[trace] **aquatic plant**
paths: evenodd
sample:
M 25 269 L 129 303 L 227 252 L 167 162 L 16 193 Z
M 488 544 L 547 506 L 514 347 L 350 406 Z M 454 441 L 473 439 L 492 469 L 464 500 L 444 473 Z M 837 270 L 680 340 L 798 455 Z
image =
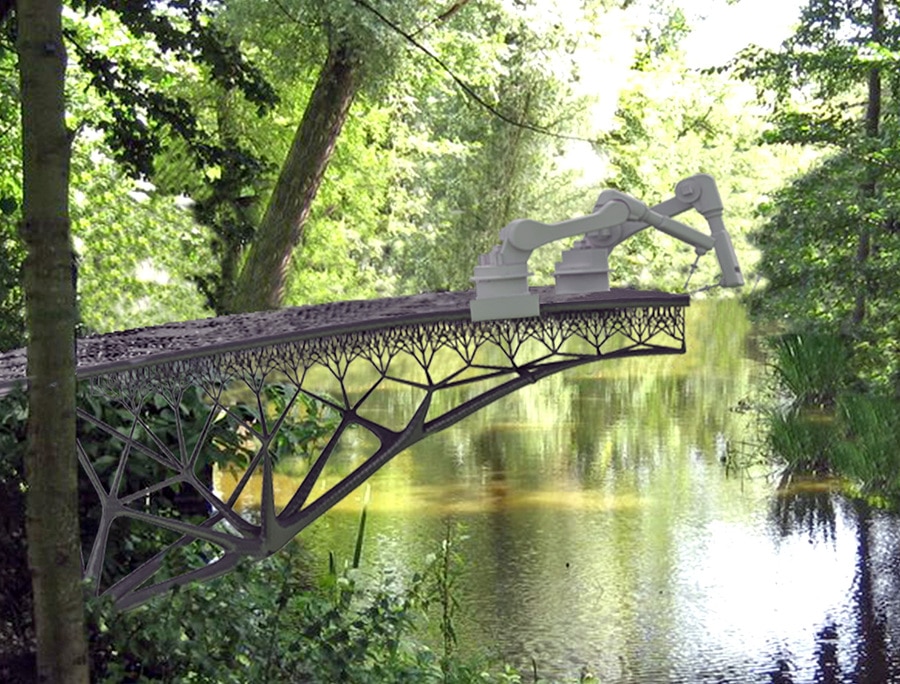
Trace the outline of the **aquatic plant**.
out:
M 767 411 L 765 446 L 769 458 L 785 466 L 782 483 L 789 482 L 795 474 L 834 475 L 846 479 L 852 490 L 867 497 L 881 497 L 887 502 L 900 503 L 900 456 L 897 449 L 897 439 L 900 434 L 900 400 L 885 392 L 844 389 L 835 394 L 832 407 L 822 409 L 790 405 Z
M 439 611 L 439 631 L 442 648 L 441 665 L 445 680 L 450 671 L 453 655 L 458 642 L 455 626 L 455 619 L 460 607 L 456 589 L 464 568 L 464 560 L 458 549 L 458 544 L 466 538 L 462 524 L 448 521 L 438 554 L 430 556 L 427 561 L 424 607 L 426 611 L 435 604 Z
M 897 441 L 900 436 L 900 401 L 886 394 L 848 392 L 839 395 L 837 403 L 837 421 L 841 438 L 835 445 L 832 454 L 832 462 L 836 470 L 860 483 L 862 492 L 883 494 L 900 500 L 900 454 Z
M 788 477 L 796 473 L 815 474 L 833 474 L 846 478 L 865 495 L 882 495 L 900 501 L 900 459 L 897 454 L 897 437 L 900 433 L 900 400 L 884 391 L 868 387 L 852 375 L 852 360 L 847 343 L 837 335 L 815 332 L 792 332 L 770 339 L 773 375 L 780 390 L 787 394 L 787 402 L 767 411 L 766 448 L 771 457 L 785 464 Z
M 770 457 L 785 463 L 787 476 L 799 473 L 824 475 L 831 472 L 832 453 L 836 437 L 833 421 L 827 414 L 818 413 L 792 408 L 785 410 L 772 410 L 769 416 L 766 442 Z
M 843 340 L 834 334 L 815 332 L 790 332 L 771 338 L 770 345 L 773 358 L 772 368 L 779 385 L 789 394 L 795 407 L 813 406 L 818 407 L 833 406 L 839 391 L 847 385 L 850 371 L 850 354 Z

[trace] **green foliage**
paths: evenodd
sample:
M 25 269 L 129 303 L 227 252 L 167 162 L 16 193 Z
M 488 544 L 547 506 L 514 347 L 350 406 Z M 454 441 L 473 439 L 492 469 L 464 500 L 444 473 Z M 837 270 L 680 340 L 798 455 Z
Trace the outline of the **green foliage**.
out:
M 636 56 L 619 97 L 610 128 L 599 136 L 597 147 L 609 163 L 605 185 L 624 191 L 652 204 L 672 197 L 675 184 L 687 176 L 706 172 L 715 178 L 723 201 L 725 222 L 744 273 L 752 274 L 758 254 L 746 237 L 760 223 L 755 213 L 759 200 L 807 165 L 804 156 L 780 146 L 761 147 L 757 141 L 766 124 L 759 108 L 728 73 L 701 73 L 687 68 L 677 40 L 684 28 L 682 15 L 673 8 L 644 29 Z M 672 291 L 683 290 L 696 255 L 686 244 L 649 228 L 616 248 L 610 256 L 611 280 L 619 286 L 654 287 Z M 716 283 L 721 272 L 712 252 L 700 259 L 697 272 L 690 277 L 689 290 Z M 706 234 L 710 230 L 700 215 L 690 210 L 678 218 Z
M 388 573 L 379 585 L 363 589 L 352 572 L 328 574 L 320 586 L 312 586 L 302 571 L 297 546 L 292 551 L 276 555 L 260 563 L 247 564 L 208 584 L 188 587 L 129 612 L 119 614 L 105 601 L 92 602 L 93 669 L 98 682 L 188 682 L 225 684 L 253 681 L 411 683 L 522 682 L 519 675 L 507 667 L 496 673 L 455 659 L 443 665 L 415 636 L 430 589 L 428 583 L 433 567 L 404 579 Z
M 895 6 L 878 2 L 847 3 L 818 0 L 805 7 L 798 30 L 778 51 L 748 50 L 733 65 L 742 78 L 753 79 L 772 104 L 772 127 L 764 139 L 801 146 L 824 146 L 829 154 L 816 167 L 777 192 L 759 210 L 764 222 L 752 240 L 764 252 L 758 268 L 768 284 L 749 301 L 756 316 L 791 322 L 793 328 L 810 332 L 786 335 L 774 341 L 775 369 L 780 382 L 793 396 L 793 409 L 771 417 L 769 442 L 774 452 L 790 463 L 815 470 L 824 467 L 857 483 L 865 493 L 900 497 L 896 448 L 900 363 L 896 348 L 900 311 L 896 296 L 900 281 L 900 232 L 895 229 L 900 183 L 896 168 L 898 119 L 895 114 L 897 87 L 896 53 L 900 42 L 900 17 Z M 810 404 L 828 409 L 824 417 L 809 412 Z
M 478 255 L 488 251 L 497 240 L 498 231 L 511 220 L 528 216 L 555 222 L 589 209 L 590 194 L 582 187 L 580 175 L 562 164 L 569 147 L 562 140 L 511 124 L 465 100 L 439 77 L 414 62 L 403 95 L 406 103 L 398 118 L 403 127 L 393 139 L 401 164 L 396 183 L 401 202 L 391 201 L 391 224 L 401 227 L 401 239 L 393 252 L 402 292 L 468 289 Z M 466 60 L 460 67 L 479 92 L 489 92 L 488 98 L 509 119 L 527 124 L 555 122 L 551 128 L 563 135 L 585 129 L 587 100 L 574 89 L 580 75 L 570 41 L 578 41 L 585 48 L 594 44 L 587 17 L 583 22 L 569 15 L 570 26 L 585 27 L 584 32 L 563 33 L 551 24 L 558 6 L 549 7 L 546 14 L 527 11 L 513 14 L 499 4 L 485 3 L 482 17 L 467 8 L 460 12 L 462 42 L 442 33 L 441 52 Z M 587 3 L 579 10 L 585 18 L 592 12 Z M 536 266 L 546 279 L 547 263 Z
M 79 305 L 82 321 L 87 331 L 106 331 L 201 317 L 207 312 L 190 278 L 206 269 L 210 258 L 207 235 L 173 196 L 162 196 L 152 185 L 127 178 L 114 159 L 114 152 L 105 143 L 98 127 L 106 105 L 89 86 L 90 76 L 75 59 L 68 69 L 69 85 L 68 110 L 76 127 L 71 166 L 70 214 L 78 268 Z M 0 240 L 0 350 L 24 346 L 24 311 L 19 275 L 25 252 L 17 234 L 21 193 L 20 132 L 17 83 L 12 53 L 0 52 Z M 92 31 L 92 40 L 113 43 L 124 40 L 114 27 L 81 16 L 84 31 Z M 126 51 L 135 44 L 126 41 L 115 48 Z
M 768 338 L 771 367 L 776 384 L 784 399 L 779 407 L 768 412 L 766 422 L 766 447 L 770 455 L 787 464 L 787 474 L 811 474 L 824 475 L 837 471 L 834 459 L 835 449 L 840 440 L 841 429 L 834 420 L 833 411 L 837 398 L 850 384 L 849 350 L 843 340 L 831 334 L 810 331 L 803 333 L 788 333 Z
M 897 453 L 896 437 L 900 432 L 900 403 L 896 398 L 876 393 L 846 390 L 838 394 L 834 411 L 818 411 L 792 408 L 786 411 L 771 413 L 768 423 L 767 445 L 771 455 L 786 464 L 789 473 L 832 474 L 846 479 L 863 495 L 879 497 L 896 505 L 900 498 L 900 458 Z
M 751 310 L 758 317 L 812 321 L 818 327 L 854 340 L 856 363 L 865 376 L 884 382 L 899 368 L 890 341 L 897 334 L 897 309 L 894 294 L 900 284 L 900 232 L 892 228 L 897 208 L 895 196 L 898 188 L 894 172 L 881 173 L 882 193 L 872 199 L 860 190 L 860 180 L 866 174 L 866 160 L 843 153 L 827 160 L 819 168 L 776 193 L 761 209 L 766 224 L 752 236 L 763 253 L 759 268 L 768 280 L 767 287 L 750 298 Z M 869 305 L 866 317 L 861 325 L 852 323 L 860 277 L 857 240 L 852 237 L 862 226 L 867 226 L 873 231 L 873 247 L 862 271 Z
M 895 501 L 900 500 L 900 456 L 897 445 L 897 437 L 900 433 L 900 401 L 892 397 L 875 394 L 848 393 L 839 397 L 837 413 L 842 431 L 842 439 L 836 446 L 832 459 L 835 468 L 842 474 L 861 484 L 864 493 L 885 495 Z
M 809 410 L 792 409 L 773 412 L 768 419 L 766 442 L 770 455 L 786 464 L 789 473 L 826 475 L 833 472 L 833 450 L 837 438 L 836 429 L 830 416 Z
M 805 7 L 797 32 L 778 51 L 748 50 L 733 65 L 740 78 L 752 79 L 771 106 L 771 128 L 764 139 L 826 149 L 828 155 L 815 168 L 776 193 L 759 210 L 764 224 L 753 234 L 753 242 L 764 252 L 758 269 L 768 285 L 750 300 L 756 316 L 793 320 L 803 327 L 809 322 L 818 328 L 852 340 L 854 368 L 867 380 L 883 385 L 900 380 L 896 340 L 898 311 L 895 293 L 900 282 L 900 233 L 895 228 L 900 184 L 895 161 L 898 157 L 896 103 L 897 82 L 896 53 L 900 43 L 900 13 L 889 3 L 878 14 L 876 2 L 848 3 L 819 0 Z
M 843 105 L 858 103 L 871 68 L 884 66 L 886 73 L 895 62 L 897 42 L 900 37 L 897 8 L 889 3 L 882 3 L 881 26 L 877 30 L 873 25 L 875 5 L 874 1 L 851 3 L 840 0 L 814 0 L 803 6 L 798 29 L 778 50 L 766 50 L 753 46 L 741 53 L 731 66 L 740 78 L 754 82 L 776 107 L 776 113 L 801 114 L 805 112 L 828 121 L 842 121 L 859 131 L 860 115 Z M 805 143 L 807 131 L 800 131 L 801 135 L 792 142 Z
M 426 607 L 437 606 L 439 613 L 439 633 L 442 646 L 441 667 L 446 676 L 452 669 L 453 658 L 457 643 L 457 636 L 455 628 L 455 620 L 460 608 L 457 596 L 457 587 L 463 572 L 464 560 L 459 548 L 460 543 L 466 539 L 462 525 L 448 521 L 439 553 L 430 560 L 426 599 Z
M 155 158 L 163 144 L 163 136 L 174 134 L 185 143 L 199 166 L 218 165 L 238 150 L 229 150 L 212 144 L 204 137 L 201 124 L 189 101 L 168 89 L 172 72 L 189 64 L 201 68 L 204 76 L 226 88 L 239 90 L 263 112 L 275 103 L 275 93 L 259 71 L 249 63 L 227 37 L 210 19 L 211 5 L 197 0 L 170 3 L 138 2 L 117 5 L 89 0 L 81 0 L 72 6 L 83 13 L 83 21 L 74 17 L 67 36 L 82 67 L 90 76 L 90 84 L 105 101 L 104 115 L 93 122 L 104 134 L 117 159 L 135 177 L 150 178 Z M 108 30 L 119 25 L 131 37 L 126 50 L 108 50 L 109 44 L 95 43 L 97 27 Z
M 21 201 L 21 161 L 20 157 L 21 141 L 19 117 L 17 75 L 13 50 L 5 48 L 0 37 L 0 350 L 12 349 L 22 345 L 24 338 L 24 296 L 20 280 L 20 273 L 25 254 L 17 233 Z
M 269 451 L 278 470 L 293 469 L 305 472 L 309 465 L 309 459 L 319 454 L 322 447 L 335 431 L 340 421 L 340 414 L 325 403 L 312 398 L 286 383 L 267 383 L 262 391 L 261 406 L 271 431 L 274 421 L 284 415 L 284 420 L 269 446 Z M 215 449 L 210 452 L 210 461 L 221 467 L 244 469 L 258 452 L 262 433 L 259 408 L 254 400 L 238 401 L 227 416 L 223 413 L 216 417 L 211 437 Z
M 397 208 L 391 203 L 399 197 L 394 185 L 397 180 L 397 167 L 401 162 L 396 138 L 402 135 L 402 129 L 393 118 L 397 108 L 374 101 L 364 93 L 357 98 L 354 110 L 357 114 L 346 122 L 304 232 L 303 248 L 295 255 L 287 297 L 289 302 L 298 304 L 393 295 L 397 291 L 398 279 L 396 264 L 391 261 L 398 244 L 404 240 L 403 230 L 392 218 Z
M 790 394 L 792 403 L 796 408 L 823 407 L 833 406 L 839 391 L 848 384 L 850 367 L 849 350 L 844 342 L 836 336 L 824 333 L 786 333 L 769 340 L 773 361 L 773 368 L 777 382 Z
M 191 279 L 197 273 L 205 269 L 210 257 L 205 233 L 197 226 L 189 212 L 179 206 L 173 198 L 160 195 L 152 185 L 130 181 L 98 150 L 77 144 L 73 161 L 72 221 L 75 246 L 78 259 L 79 305 L 82 324 L 91 332 L 106 332 L 205 317 L 207 310 Z
M 23 459 L 26 422 L 25 398 L 22 390 L 16 390 L 0 402 L 0 645 L 0 675 L 4 674 L 7 662 L 21 659 L 20 654 L 33 652 L 34 638 L 31 611 L 31 584 L 28 566 L 24 516 L 25 504 L 25 477 Z
M 184 253 L 188 261 L 202 264 L 202 268 L 189 268 L 183 277 L 197 286 L 210 308 L 220 309 L 227 278 L 232 278 L 239 250 L 249 242 L 253 230 L 246 215 L 248 199 L 259 193 L 258 179 L 271 165 L 242 138 L 225 131 L 202 102 L 212 94 L 213 101 L 238 99 L 260 117 L 277 103 L 276 93 L 259 69 L 247 60 L 227 32 L 214 21 L 218 5 L 201 2 L 144 3 L 108 3 L 80 0 L 68 17 L 67 37 L 75 62 L 74 77 L 97 105 L 80 115 L 91 131 L 101 133 L 111 155 L 129 178 L 144 181 L 154 179 L 168 195 L 183 195 L 195 189 L 194 178 L 204 179 L 204 192 L 195 194 L 195 218 L 210 229 L 211 237 L 204 231 L 198 247 Z M 201 232 L 183 216 L 173 224 L 192 237 Z M 174 167 L 177 159 L 179 168 L 168 173 L 168 185 L 165 174 L 155 177 L 159 163 Z M 211 249 L 218 262 L 218 268 L 209 273 L 211 259 L 202 257 Z M 170 254 L 179 254 L 174 244 Z
M 868 389 L 852 373 L 853 367 L 845 340 L 826 333 L 783 334 L 770 340 L 774 376 L 780 389 L 787 394 L 787 401 L 779 409 L 768 412 L 766 445 L 770 455 L 786 464 L 788 473 L 831 474 L 846 478 L 866 494 L 882 496 L 900 502 L 900 458 L 897 453 L 896 440 L 900 430 L 900 400 L 882 391 Z
M 209 585 L 180 590 L 168 597 L 126 613 L 116 613 L 110 606 L 96 605 L 95 669 L 99 681 L 180 682 L 315 681 L 398 682 L 415 681 L 410 673 L 420 671 L 418 652 L 408 651 L 407 641 L 401 639 L 411 626 L 411 599 L 399 598 L 382 590 L 364 596 L 345 575 L 314 593 L 297 570 L 297 553 L 281 554 L 258 565 L 246 565 Z

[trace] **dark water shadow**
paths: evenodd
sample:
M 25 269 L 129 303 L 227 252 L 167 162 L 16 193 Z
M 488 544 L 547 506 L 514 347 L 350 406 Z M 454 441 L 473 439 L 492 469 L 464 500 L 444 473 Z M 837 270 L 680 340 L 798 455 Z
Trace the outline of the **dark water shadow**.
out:
M 883 549 L 873 518 L 873 508 L 863 500 L 847 497 L 838 492 L 834 484 L 821 480 L 782 481 L 771 501 L 768 514 L 771 527 L 781 539 L 799 535 L 811 542 L 836 543 L 838 519 L 854 531 L 856 539 L 855 571 L 851 594 L 848 598 L 849 612 L 840 620 L 831 618 L 817 627 L 813 653 L 815 665 L 814 684 L 883 684 L 900 681 L 900 665 L 897 658 L 892 658 L 886 611 L 889 605 L 885 597 L 896 597 L 900 586 L 897 573 L 879 573 L 876 555 L 885 550 L 892 558 L 896 553 L 894 547 Z M 798 684 L 802 681 L 793 671 L 790 660 L 776 657 L 769 673 L 771 682 L 779 684 Z M 893 528 L 900 521 L 892 515 Z

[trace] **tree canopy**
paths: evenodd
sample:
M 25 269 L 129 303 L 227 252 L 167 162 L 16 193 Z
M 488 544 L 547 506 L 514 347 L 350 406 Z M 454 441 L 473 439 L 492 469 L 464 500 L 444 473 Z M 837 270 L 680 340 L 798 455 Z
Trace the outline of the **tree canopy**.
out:
M 896 347 L 898 316 L 896 297 L 900 259 L 900 232 L 897 228 L 898 197 L 896 92 L 899 85 L 896 66 L 900 37 L 900 16 L 895 7 L 877 0 L 850 3 L 815 0 L 804 9 L 797 32 L 777 51 L 750 50 L 739 57 L 734 65 L 740 77 L 752 80 L 770 106 L 770 128 L 764 132 L 764 141 L 790 144 L 798 149 L 819 148 L 823 160 L 812 169 L 778 191 L 760 207 L 763 223 L 752 235 L 763 256 L 759 269 L 769 285 L 755 301 L 756 309 L 767 316 L 797 318 L 803 325 L 836 333 L 849 340 L 864 375 L 878 382 L 897 381 L 900 368 Z
M 685 71 L 678 42 L 688 29 L 681 14 L 661 6 L 643 13 L 668 19 L 636 24 L 629 11 L 598 0 L 573 8 L 570 3 L 488 2 L 379 4 L 350 0 L 327 4 L 297 0 L 264 5 L 240 0 L 215 3 L 71 2 L 63 18 L 70 43 L 69 114 L 75 135 L 73 163 L 73 228 L 79 259 L 79 302 L 84 329 L 100 331 L 235 310 L 237 291 L 266 291 L 269 303 L 302 303 L 468 287 L 472 266 L 506 222 L 526 215 L 552 222 L 585 212 L 600 189 L 611 184 L 653 202 L 670 195 L 676 180 L 701 170 L 714 174 L 723 185 L 737 240 L 752 223 L 753 200 L 792 167 L 780 151 L 767 152 L 751 144 L 760 120 L 746 112 L 727 79 Z M 620 284 L 682 286 L 692 258 L 691 250 L 647 232 L 614 252 L 612 266 Z M 11 118 L 2 159 L 0 218 L 9 272 L 4 299 L 8 348 L 21 341 L 21 293 L 16 289 L 18 188 L 15 148 L 17 125 Z M 343 106 L 314 108 L 316 87 L 334 87 L 335 49 L 354 51 L 341 57 L 355 72 Z M 248 265 L 256 259 L 285 276 L 264 289 Z M 546 250 L 535 257 L 536 281 L 548 281 L 557 253 Z M 714 282 L 716 267 L 711 260 L 693 283 Z M 0 97 L 17 95 L 0 71 Z M 614 74 L 625 90 L 601 87 Z M 674 265 L 658 255 L 670 251 L 678 255 Z M 12 69 L 13 54 L 5 49 L 0 56 Z M 322 140 L 314 155 L 309 140 Z

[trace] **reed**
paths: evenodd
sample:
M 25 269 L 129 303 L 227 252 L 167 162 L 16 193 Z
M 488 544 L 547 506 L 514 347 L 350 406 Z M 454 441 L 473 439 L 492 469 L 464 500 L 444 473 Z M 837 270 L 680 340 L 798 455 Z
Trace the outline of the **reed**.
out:
M 864 393 L 842 393 L 837 400 L 837 421 L 841 439 L 836 443 L 832 458 L 836 470 L 860 483 L 863 492 L 883 494 L 900 500 L 900 447 L 897 442 L 900 437 L 900 401 L 886 394 Z
M 770 340 L 771 349 L 774 359 L 772 366 L 775 376 L 781 387 L 791 395 L 792 403 L 798 407 L 833 407 L 840 390 L 846 386 L 850 370 L 850 354 L 843 340 L 836 335 L 816 332 L 792 332 L 775 337 Z
M 786 465 L 786 474 L 790 477 L 797 473 L 825 475 L 831 472 L 831 465 L 837 435 L 833 419 L 826 414 L 793 408 L 782 411 L 773 411 L 769 418 L 768 425 L 767 444 L 770 455 Z

